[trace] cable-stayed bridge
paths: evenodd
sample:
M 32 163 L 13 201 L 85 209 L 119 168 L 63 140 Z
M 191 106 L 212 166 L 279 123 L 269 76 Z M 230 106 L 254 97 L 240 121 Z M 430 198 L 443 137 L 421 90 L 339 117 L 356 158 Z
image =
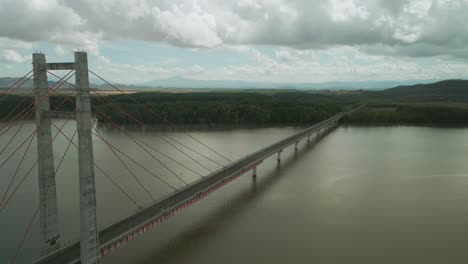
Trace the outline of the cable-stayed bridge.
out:
M 117 113 L 141 125 L 148 126 L 117 104 L 111 103 L 102 92 L 89 86 L 89 74 L 93 75 L 105 82 L 118 93 L 126 93 L 88 69 L 86 52 L 75 52 L 75 62 L 67 63 L 47 63 L 44 54 L 33 54 L 33 70 L 0 94 L 0 102 L 30 79 L 34 77 L 34 88 L 29 95 L 34 95 L 35 101 L 23 109 L 19 103 L 1 121 L 0 136 L 12 136 L 5 140 L 6 146 L 0 146 L 0 157 L 4 154 L 6 149 L 14 143 L 25 119 L 34 115 L 36 122 L 36 128 L 26 139 L 21 141 L 13 152 L 1 160 L 0 169 L 7 163 L 19 160 L 17 168 L 21 168 L 25 156 L 30 150 L 34 138 L 37 139 L 37 160 L 15 187 L 13 183 L 19 176 L 18 169 L 12 175 L 5 192 L 1 194 L 0 215 L 33 170 L 37 169 L 39 180 L 39 205 L 24 233 L 10 262 L 14 264 L 34 221 L 39 217 L 41 233 L 41 258 L 34 263 L 98 263 L 101 258 L 161 223 L 250 171 L 255 178 L 257 167 L 269 156 L 276 156 L 277 161 L 281 163 L 281 154 L 286 147 L 293 147 L 297 151 L 299 142 L 310 142 L 311 137 L 329 132 L 338 125 L 343 113 L 337 114 L 321 122 L 255 152 L 237 161 L 231 161 L 222 154 L 188 133 L 184 134 L 210 153 L 222 158 L 228 164 L 223 164 L 171 137 L 160 137 L 163 141 L 210 173 L 205 175 L 198 172 L 121 127 L 113 123 L 107 115 L 91 104 L 91 96 L 99 99 Z M 93 137 L 102 141 L 144 192 L 153 199 L 153 203 L 134 214 L 100 230 L 97 227 L 95 177 L 94 168 L 101 173 L 133 204 L 137 204 L 124 186 L 120 186 L 102 167 L 95 162 L 92 141 Z M 68 245 L 62 245 L 58 220 L 55 174 L 59 172 L 63 160 L 70 147 L 78 149 L 80 189 L 80 240 Z M 185 185 L 178 187 L 144 166 L 137 159 L 111 143 L 92 125 L 92 113 L 120 131 L 139 147 L 143 153 L 165 168 L 172 176 Z M 172 189 L 171 193 L 160 199 L 155 199 L 146 185 L 141 182 L 128 162 L 150 174 L 158 181 Z M 199 177 L 196 181 L 188 182 L 182 178 L 167 164 L 157 156 L 164 156 Z M 69 144 L 57 164 L 53 158 L 53 143 L 59 135 L 66 138 Z M 51 120 L 55 118 L 76 119 L 77 129 L 71 137 L 62 132 L 66 122 L 59 127 Z M 64 84 L 74 87 L 75 102 L 58 91 Z M 190 154 L 194 153 L 221 167 L 214 171 Z M 57 95 L 64 99 L 56 108 L 50 109 L 49 95 Z M 174 125 L 162 115 L 142 104 L 146 112 L 159 118 L 170 125 Z M 72 103 L 76 105 L 76 110 L 72 112 L 61 111 L 61 106 Z M 48 74 L 56 77 L 60 80 L 49 88 L 47 79 Z M 67 70 L 67 74 L 61 78 L 52 71 Z M 75 75 L 75 84 L 68 82 Z M 58 131 L 52 136 L 52 126 Z M 140 104 L 134 97 L 128 97 L 136 103 Z M 9 133 L 13 128 L 18 130 Z M 75 144 L 75 137 L 79 138 Z

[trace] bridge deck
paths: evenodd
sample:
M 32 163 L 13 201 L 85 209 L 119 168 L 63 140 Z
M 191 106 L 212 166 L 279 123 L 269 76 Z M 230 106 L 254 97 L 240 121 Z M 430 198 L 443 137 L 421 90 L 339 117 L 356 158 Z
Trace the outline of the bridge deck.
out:
M 166 220 L 176 214 L 181 210 L 197 202 L 256 166 L 266 158 L 301 140 L 322 129 L 327 128 L 337 123 L 344 115 L 340 113 L 326 120 L 266 147 L 230 164 L 183 188 L 167 196 L 150 206 L 105 228 L 99 232 L 100 246 L 100 252 L 101 256 L 105 256 L 111 251 L 127 243 L 131 240 Z M 55 263 L 79 263 L 80 251 L 80 244 L 77 242 L 49 255 L 36 262 L 36 264 Z

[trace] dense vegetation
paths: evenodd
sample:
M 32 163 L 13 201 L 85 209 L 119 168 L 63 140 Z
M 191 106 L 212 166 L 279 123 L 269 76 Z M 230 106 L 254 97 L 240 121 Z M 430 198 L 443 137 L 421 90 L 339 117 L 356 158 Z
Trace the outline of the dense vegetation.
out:
M 435 83 L 396 87 L 382 91 L 366 92 L 362 92 L 362 96 L 368 102 L 366 107 L 348 116 L 347 121 L 351 123 L 376 124 L 414 124 L 437 125 L 468 125 L 468 81 L 464 80 L 448 80 Z
M 299 124 L 314 123 L 331 116 L 351 106 L 353 102 L 349 100 L 336 100 L 328 96 L 294 92 L 284 92 L 272 94 L 237 92 L 215 93 L 141 93 L 128 96 L 109 96 L 108 98 L 116 107 L 109 106 L 99 101 L 95 101 L 98 111 L 111 118 L 113 122 L 126 123 L 131 123 L 135 122 L 129 116 L 122 116 L 121 112 L 115 110 L 121 108 L 144 123 L 163 124 L 165 119 L 177 124 L 273 124 L 294 123 Z M 160 114 L 162 118 L 153 115 L 151 111 Z M 146 110 L 145 106 L 152 110 Z
M 15 95 L 8 95 L 1 101 L 0 106 L 0 117 L 2 120 L 6 118 L 10 119 L 16 116 L 22 116 L 25 114 L 29 113 L 28 118 L 34 118 L 34 112 L 29 111 L 34 103 L 34 98 L 25 96 Z M 66 101 L 62 103 L 63 98 L 58 96 L 51 96 L 50 99 L 51 109 L 55 109 L 60 106 L 59 110 L 64 111 L 74 111 L 75 107 L 74 103 L 75 98 L 69 97 L 70 100 Z M 16 109 L 10 116 L 6 116 L 14 109 Z
M 271 94 L 240 92 L 194 93 L 140 93 L 128 95 L 118 95 L 106 96 L 105 102 L 99 97 L 92 97 L 92 103 L 96 117 L 102 121 L 123 124 L 137 123 L 131 116 L 147 124 L 166 124 L 166 120 L 176 124 L 195 124 L 199 125 L 216 124 L 228 124 L 232 125 L 255 124 L 263 125 L 268 124 L 283 124 L 288 123 L 305 124 L 318 122 L 339 112 L 353 107 L 353 101 L 348 99 L 342 100 L 329 96 L 298 92 L 284 92 Z M 6 97 L 0 107 L 0 118 L 5 117 L 17 104 L 21 104 L 16 112 L 20 112 L 27 106 L 33 103 L 33 98 L 14 95 Z M 74 98 L 70 98 L 70 102 L 66 102 L 60 107 L 60 111 L 74 111 Z M 63 99 L 59 96 L 51 96 L 51 109 L 55 109 Z M 126 111 L 129 115 L 123 114 L 120 110 Z
M 350 123 L 369 124 L 435 124 L 468 125 L 468 87 L 465 81 L 449 81 L 424 86 L 400 87 L 378 92 L 361 91 L 341 92 L 278 91 L 276 91 L 209 92 L 173 93 L 152 92 L 138 93 L 127 95 L 112 95 L 106 96 L 107 103 L 99 97 L 93 97 L 92 102 L 96 117 L 104 122 L 112 121 L 113 123 L 126 124 L 137 123 L 133 119 L 118 110 L 122 109 L 137 119 L 147 124 L 166 124 L 165 120 L 180 125 L 236 125 L 253 124 L 258 125 L 281 124 L 309 124 L 318 122 L 339 112 L 348 110 L 363 104 L 367 105 L 346 117 L 345 121 Z M 33 98 L 12 95 L 5 98 L 0 105 L 0 117 L 2 118 L 19 103 L 18 112 L 33 102 Z M 73 111 L 75 107 L 73 102 L 75 98 L 70 98 L 72 102 L 67 102 L 60 107 L 61 111 Z M 63 98 L 56 96 L 51 96 L 51 104 L 52 110 L 62 102 Z
M 366 107 L 355 112 L 346 118 L 347 122 L 356 124 L 413 124 L 436 125 L 468 125 L 468 108 L 446 104 L 445 106 L 441 105 L 433 105 L 429 103 L 427 104 L 398 104 L 393 107 Z

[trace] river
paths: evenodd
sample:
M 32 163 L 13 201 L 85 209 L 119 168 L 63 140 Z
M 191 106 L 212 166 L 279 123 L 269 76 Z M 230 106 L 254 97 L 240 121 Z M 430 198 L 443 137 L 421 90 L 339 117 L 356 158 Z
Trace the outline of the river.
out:
M 193 263 L 315 263 L 319 264 L 350 263 L 409 263 L 467 263 L 468 259 L 468 161 L 468 129 L 460 128 L 403 127 L 340 127 L 324 138 L 310 145 L 302 141 L 298 152 L 295 156 L 293 147 L 284 151 L 282 165 L 277 167 L 275 157 L 271 157 L 259 166 L 257 180 L 247 174 L 125 246 L 103 258 L 102 263 L 170 264 Z M 191 131 L 192 135 L 234 160 L 287 136 L 300 129 L 292 127 Z M 37 174 L 35 169 L 4 210 L 0 213 L 1 239 L 0 263 L 8 263 L 37 205 Z M 157 199 L 173 190 L 130 161 L 122 157 L 151 195 L 143 190 L 103 142 L 94 137 L 95 160 L 142 208 L 152 202 L 150 195 Z M 78 238 L 79 228 L 77 161 L 76 151 L 72 146 L 57 175 L 57 182 L 62 244 L 68 244 Z M 99 227 L 104 227 L 139 209 L 96 170 Z M 164 142 L 159 136 L 169 136 L 223 164 L 224 160 L 180 132 L 159 132 L 147 131 L 132 131 L 133 135 L 175 158 L 199 174 L 208 173 L 205 169 Z M 99 130 L 108 141 L 178 188 L 183 184 L 123 134 L 111 128 L 100 126 Z M 28 263 L 38 255 L 39 226 L 36 220 L 17 259 L 17 263 Z M 0 170 L 0 192 L 2 196 L 25 148 L 23 147 L 15 157 Z M 197 175 L 154 153 L 187 182 L 198 179 Z M 17 177 L 22 178 L 36 159 L 36 147 L 34 142 Z M 67 145 L 67 140 L 59 136 L 54 145 L 56 166 Z M 218 168 L 217 164 L 192 153 L 195 158 L 210 170 Z M 35 128 L 32 122 L 26 124 L 19 136 L 24 139 Z M 64 125 L 64 131 L 71 137 L 75 128 L 74 123 Z M 10 147 L 0 158 L 1 163 L 14 148 Z M 1 136 L 0 146 L 4 146 L 9 138 Z M 15 128 L 7 134 L 15 133 Z

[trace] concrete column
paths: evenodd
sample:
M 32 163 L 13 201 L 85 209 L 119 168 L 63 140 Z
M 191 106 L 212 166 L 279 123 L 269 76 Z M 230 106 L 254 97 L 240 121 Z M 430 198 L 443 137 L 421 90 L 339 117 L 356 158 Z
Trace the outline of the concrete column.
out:
M 277 152 L 277 162 L 280 163 L 281 161 L 281 154 L 282 150 L 281 150 Z
M 298 151 L 298 147 L 299 141 L 295 143 L 295 152 L 297 152 Z
M 307 143 L 310 143 L 310 139 L 311 135 L 309 134 L 307 137 Z
M 252 174 L 253 178 L 256 178 L 257 174 L 257 167 L 255 166 L 252 171 Z
M 89 91 L 89 83 L 87 57 L 86 52 L 75 52 L 75 74 L 77 91 L 76 102 L 76 117 L 78 136 L 79 154 L 79 178 L 80 200 L 80 224 L 81 228 L 80 251 L 82 264 L 95 264 L 99 263 L 99 243 L 97 226 L 96 205 L 95 185 L 94 164 L 92 137 L 91 131 L 92 127 L 90 98 Z
M 46 113 L 50 110 L 45 54 L 34 53 L 32 56 L 33 60 L 34 85 L 35 101 L 35 117 L 37 129 L 38 172 L 40 215 L 40 223 L 41 255 L 46 255 L 58 249 L 60 245 L 58 241 L 59 236 L 59 227 L 56 188 L 51 129 L 51 122 Z

